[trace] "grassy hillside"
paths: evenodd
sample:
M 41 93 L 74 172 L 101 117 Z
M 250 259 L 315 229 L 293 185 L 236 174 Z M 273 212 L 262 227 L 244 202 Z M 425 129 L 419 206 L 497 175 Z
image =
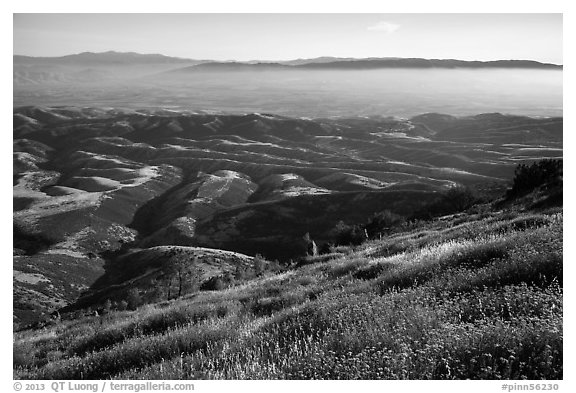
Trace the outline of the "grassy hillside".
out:
M 104 315 L 57 321 L 41 330 L 17 332 L 14 337 L 14 378 L 23 379 L 197 379 L 562 379 L 562 253 L 563 217 L 561 208 L 535 213 L 510 211 L 462 215 L 431 221 L 417 229 L 366 243 L 355 249 L 340 249 L 338 254 L 324 255 L 299 268 L 277 273 L 269 273 L 226 290 L 198 292 L 183 298 L 144 306 L 134 311 L 113 311 Z

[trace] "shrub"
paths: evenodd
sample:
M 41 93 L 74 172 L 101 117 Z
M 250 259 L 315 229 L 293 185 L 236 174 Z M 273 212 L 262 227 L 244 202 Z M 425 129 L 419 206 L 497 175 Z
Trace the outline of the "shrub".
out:
M 236 267 L 234 274 L 234 278 L 236 281 L 240 281 L 244 280 L 246 276 L 246 272 L 244 267 L 239 264 Z
M 126 300 L 127 302 L 127 308 L 131 310 L 134 310 L 138 308 L 143 303 L 139 290 L 136 288 L 132 288 L 128 291 Z
M 548 186 L 558 185 L 562 183 L 563 169 L 562 160 L 545 159 L 531 164 L 532 165 L 523 164 L 519 164 L 515 171 L 512 187 L 507 193 L 507 198 L 509 199 L 527 194 L 538 187 L 547 185 Z
M 203 282 L 200 287 L 200 290 L 206 291 L 207 290 L 212 291 L 216 291 L 228 288 L 233 285 L 234 278 L 230 275 L 221 275 L 219 276 L 214 276 Z
M 334 242 L 338 245 L 358 245 L 365 241 L 367 237 L 365 230 L 361 226 L 355 225 L 348 225 L 341 221 L 335 226 L 336 227 L 332 230 L 332 234 L 334 238 Z
M 329 273 L 330 277 L 334 278 L 343 276 L 348 274 L 352 274 L 358 270 L 362 266 L 366 265 L 367 261 L 362 259 L 354 259 L 349 261 L 345 261 L 344 263 L 340 263 L 336 264 L 330 268 Z
M 128 307 L 128 302 L 125 300 L 121 300 L 118 304 L 117 310 L 118 309 L 119 311 L 123 311 L 127 309 Z
M 389 231 L 393 227 L 398 226 L 404 223 L 404 217 L 393 213 L 388 210 L 386 210 L 379 213 L 375 213 L 373 216 L 365 226 L 366 233 L 369 238 L 373 238 L 384 232 Z
M 357 271 L 353 273 L 353 276 L 358 279 L 367 280 L 373 279 L 386 272 L 393 268 L 393 263 L 382 263 L 370 264 L 365 267 L 361 268 Z
M 425 219 L 462 212 L 471 207 L 479 201 L 474 192 L 469 187 L 459 185 L 458 186 L 452 187 L 445 192 L 441 194 L 439 198 L 417 211 L 412 217 L 411 219 Z
M 266 263 L 264 259 L 261 254 L 256 254 L 253 260 L 253 271 L 256 276 L 260 276 L 264 271 L 266 267 Z

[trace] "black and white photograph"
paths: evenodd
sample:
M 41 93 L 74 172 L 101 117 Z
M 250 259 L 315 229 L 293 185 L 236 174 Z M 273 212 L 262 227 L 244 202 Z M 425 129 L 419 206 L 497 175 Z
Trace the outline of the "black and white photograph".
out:
M 202 390 L 191 382 L 209 380 L 500 381 L 484 391 L 559 390 L 565 377 L 563 358 L 563 14 L 558 12 L 332 12 L 327 5 L 323 12 L 139 12 L 136 5 L 130 13 L 60 12 L 13 12 L 12 338 L 14 390 L 76 391 L 109 390 Z M 116 381 L 149 381 L 140 385 L 123 385 Z

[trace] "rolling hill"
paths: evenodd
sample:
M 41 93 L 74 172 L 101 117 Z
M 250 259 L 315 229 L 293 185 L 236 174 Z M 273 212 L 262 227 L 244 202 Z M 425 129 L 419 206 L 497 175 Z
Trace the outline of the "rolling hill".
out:
M 13 133 L 14 267 L 14 296 L 15 322 L 25 325 L 43 318 L 50 312 L 70 304 L 106 282 L 120 287 L 137 281 L 141 273 L 124 276 L 113 273 L 121 266 L 132 263 L 134 254 L 155 269 L 171 260 L 162 247 L 178 246 L 194 255 L 201 250 L 197 260 L 204 281 L 228 272 L 240 261 L 250 261 L 256 254 L 285 263 L 305 256 L 308 247 L 302 236 L 308 233 L 320 248 L 331 242 L 331 230 L 341 221 L 348 225 L 365 223 L 369 217 L 384 210 L 406 218 L 454 185 L 465 185 L 483 192 L 500 193 L 510 180 L 518 163 L 562 156 L 562 118 L 533 118 L 495 113 L 460 117 L 430 113 L 407 119 L 380 116 L 307 119 L 260 113 L 237 115 L 166 110 L 137 110 L 87 107 L 45 107 L 29 106 L 15 108 Z M 111 277 L 125 277 L 120 281 L 106 281 Z M 213 258 L 224 262 L 214 265 Z

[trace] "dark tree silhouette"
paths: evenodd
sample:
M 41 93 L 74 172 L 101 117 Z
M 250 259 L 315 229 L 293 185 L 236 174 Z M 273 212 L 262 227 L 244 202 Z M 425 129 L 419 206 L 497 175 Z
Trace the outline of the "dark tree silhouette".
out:
M 303 238 L 306 243 L 306 251 L 308 256 L 317 256 L 318 254 L 318 248 L 315 242 L 311 237 L 309 233 L 307 232 L 303 237 Z
M 167 283 L 168 294 L 168 298 L 170 298 L 173 281 L 176 280 L 178 288 L 177 297 L 181 297 L 187 289 L 198 290 L 201 278 L 201 273 L 198 267 L 198 257 L 194 256 L 192 259 L 187 253 L 180 249 L 173 248 L 168 252 L 168 256 L 170 259 L 164 269 L 165 279 Z
M 136 288 L 132 288 L 128 291 L 127 296 L 127 308 L 131 310 L 136 310 L 141 304 L 142 306 L 142 298 L 141 298 L 139 290 Z
M 516 169 L 513 181 L 512 188 L 507 191 L 507 198 L 512 198 L 521 196 L 526 194 L 541 186 L 550 186 L 561 185 L 563 177 L 563 164 L 562 160 L 546 159 L 532 163 L 531 165 L 523 164 L 519 164 Z
M 261 254 L 256 254 L 253 260 L 253 269 L 255 276 L 259 276 L 263 274 L 264 271 L 266 266 L 266 263 L 264 259 Z
M 375 213 L 368 223 L 364 226 L 366 233 L 369 238 L 375 238 L 380 234 L 389 230 L 393 227 L 401 224 L 405 221 L 403 217 L 399 215 L 395 214 L 388 210 L 377 213 Z

